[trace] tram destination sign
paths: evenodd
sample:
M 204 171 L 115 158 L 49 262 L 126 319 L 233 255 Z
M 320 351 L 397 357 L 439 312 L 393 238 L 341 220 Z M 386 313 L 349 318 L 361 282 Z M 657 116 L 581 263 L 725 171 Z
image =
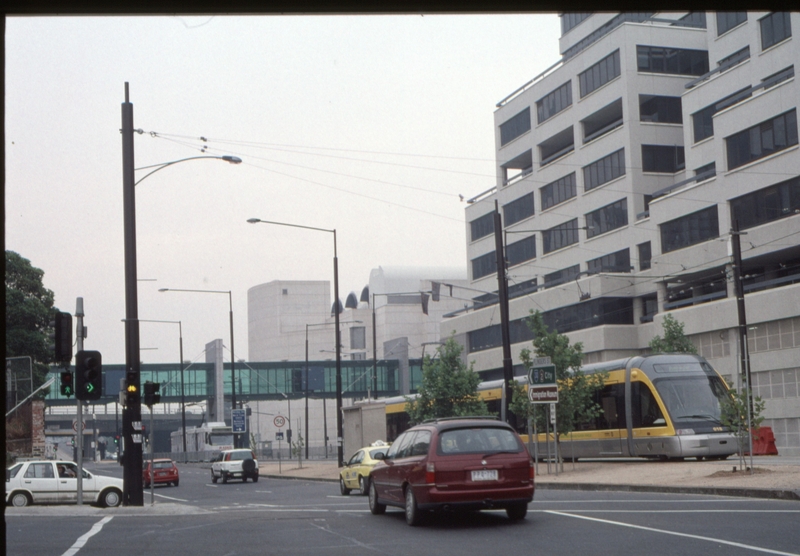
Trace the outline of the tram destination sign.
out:
M 558 388 L 556 380 L 555 365 L 552 364 L 549 357 L 533 359 L 533 365 L 529 371 L 529 386 L 528 390 L 530 403 L 558 403 Z

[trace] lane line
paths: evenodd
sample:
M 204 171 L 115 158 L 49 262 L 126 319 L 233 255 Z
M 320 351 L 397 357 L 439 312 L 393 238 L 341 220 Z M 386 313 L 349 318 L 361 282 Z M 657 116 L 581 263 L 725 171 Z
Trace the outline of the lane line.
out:
M 78 552 L 86 543 L 90 538 L 101 531 L 105 523 L 109 522 L 114 516 L 108 516 L 93 525 L 90 531 L 78 538 L 74 544 L 61 556 L 72 556 Z
M 188 502 L 190 500 L 186 499 L 182 499 L 174 497 L 172 497 L 157 493 L 155 493 L 155 497 L 156 496 L 170 500 L 172 500 L 184 502 Z
M 553 511 L 547 510 L 545 513 L 581 519 L 647 531 L 700 540 L 722 544 L 739 548 L 749 549 L 754 551 L 785 556 L 800 556 L 800 554 L 784 552 L 726 540 L 722 539 L 659 529 L 642 526 L 620 522 L 567 513 L 558 511 Z

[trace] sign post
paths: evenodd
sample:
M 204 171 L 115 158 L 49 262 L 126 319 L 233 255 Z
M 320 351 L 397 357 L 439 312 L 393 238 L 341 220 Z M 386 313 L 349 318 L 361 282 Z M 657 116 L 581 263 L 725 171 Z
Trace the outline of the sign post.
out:
M 278 454 L 279 470 L 279 474 L 283 473 L 282 472 L 281 465 L 281 443 L 283 439 L 284 435 L 283 431 L 277 431 L 276 434 L 276 440 L 278 440 Z M 273 423 L 279 429 L 286 425 L 286 420 L 282 415 L 278 415 L 274 417 Z
M 528 389 L 529 401 L 533 404 L 550 404 L 550 419 L 553 425 L 555 445 L 556 463 L 558 460 L 557 448 L 556 417 L 556 405 L 558 401 L 558 387 L 556 379 L 555 365 L 552 364 L 550 357 L 543 357 L 539 358 L 535 358 L 529 371 L 528 382 Z M 549 433 L 546 437 L 549 455 Z M 558 473 L 558 468 L 556 465 L 556 476 Z M 549 468 L 549 456 L 548 458 L 548 470 Z

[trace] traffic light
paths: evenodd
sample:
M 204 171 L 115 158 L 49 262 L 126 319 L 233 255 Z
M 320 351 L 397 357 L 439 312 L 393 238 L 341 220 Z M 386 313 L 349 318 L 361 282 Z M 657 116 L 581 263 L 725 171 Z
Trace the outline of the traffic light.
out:
M 151 408 L 155 404 L 160 403 L 160 383 L 155 383 L 148 381 L 144 384 L 144 401 L 147 406 Z
M 54 341 L 53 352 L 56 363 L 62 366 L 67 366 L 72 358 L 72 314 L 57 311 L 54 315 L 54 320 L 50 322 L 54 329 L 54 331 L 51 337 Z
M 68 397 L 74 395 L 74 390 L 73 373 L 70 371 L 63 371 L 60 376 L 60 389 L 61 395 Z
M 83 400 L 98 400 L 102 395 L 102 357 L 100 352 L 94 351 L 79 351 L 76 355 L 76 363 L 75 368 L 76 372 L 75 391 L 76 399 Z
M 134 407 L 140 403 L 140 395 L 138 374 L 134 372 L 127 372 L 125 380 L 125 405 L 129 408 Z

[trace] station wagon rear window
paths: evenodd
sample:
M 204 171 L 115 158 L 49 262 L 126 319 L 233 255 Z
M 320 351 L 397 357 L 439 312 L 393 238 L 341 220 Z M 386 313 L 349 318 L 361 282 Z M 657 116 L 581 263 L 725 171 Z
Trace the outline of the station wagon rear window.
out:
M 513 431 L 503 428 L 473 428 L 457 429 L 442 431 L 439 436 L 438 452 L 443 455 L 480 453 L 485 454 L 502 451 L 519 452 L 524 449 L 517 439 Z

